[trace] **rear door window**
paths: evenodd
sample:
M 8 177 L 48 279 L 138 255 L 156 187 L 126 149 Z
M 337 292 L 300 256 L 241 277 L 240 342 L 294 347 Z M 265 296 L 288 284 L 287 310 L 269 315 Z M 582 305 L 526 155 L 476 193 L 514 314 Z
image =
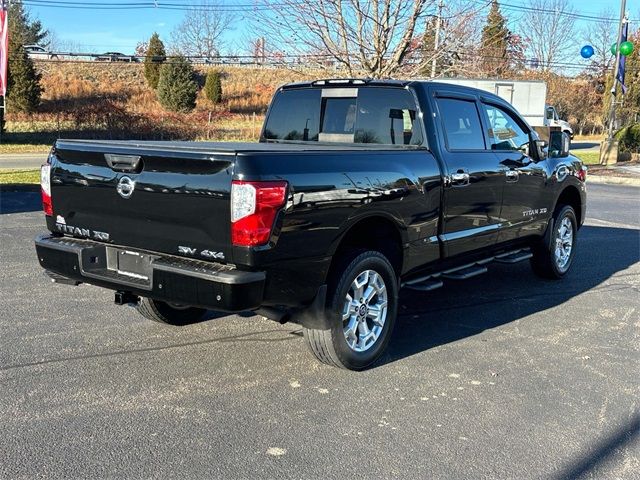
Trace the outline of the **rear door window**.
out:
M 479 113 L 475 102 L 460 99 L 448 98 L 437 98 L 438 109 L 441 117 L 447 144 L 448 150 L 452 151 L 457 150 L 486 150 L 485 139 L 481 124 Z

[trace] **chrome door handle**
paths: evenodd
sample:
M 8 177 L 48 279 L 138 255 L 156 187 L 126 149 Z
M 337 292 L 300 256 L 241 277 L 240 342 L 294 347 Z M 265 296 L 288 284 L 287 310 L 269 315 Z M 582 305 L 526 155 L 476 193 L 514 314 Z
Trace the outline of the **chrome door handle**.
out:
M 465 185 L 469 184 L 469 181 L 470 177 L 468 173 L 464 172 L 458 172 L 451 174 L 450 177 L 452 185 L 459 185 L 457 186 Z
M 505 173 L 508 182 L 514 182 L 518 181 L 519 177 L 519 172 L 516 170 L 507 170 Z

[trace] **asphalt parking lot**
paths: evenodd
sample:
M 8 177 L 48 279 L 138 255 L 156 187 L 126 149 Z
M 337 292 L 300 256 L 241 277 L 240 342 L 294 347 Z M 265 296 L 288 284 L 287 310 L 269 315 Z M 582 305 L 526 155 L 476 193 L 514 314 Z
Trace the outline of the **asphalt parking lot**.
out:
M 144 320 L 133 308 L 113 306 L 113 293 L 85 285 L 74 288 L 49 283 L 37 265 L 32 239 L 44 226 L 37 193 L 1 193 L 0 204 L 0 478 L 68 477 L 296 478 L 640 478 L 640 188 L 591 185 L 588 221 L 580 232 L 578 257 L 570 276 L 560 283 L 536 279 L 527 264 L 490 266 L 489 274 L 430 293 L 402 292 L 401 317 L 388 353 L 375 368 L 358 374 L 318 364 L 307 351 L 297 325 L 282 325 L 250 316 L 217 316 L 199 324 L 173 329 Z

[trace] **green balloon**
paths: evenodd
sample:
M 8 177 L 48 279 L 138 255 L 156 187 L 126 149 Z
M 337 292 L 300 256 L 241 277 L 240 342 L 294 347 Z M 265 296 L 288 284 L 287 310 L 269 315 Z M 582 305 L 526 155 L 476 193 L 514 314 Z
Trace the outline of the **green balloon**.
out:
M 613 43 L 610 50 L 612 55 L 614 55 L 614 57 L 617 53 L 617 43 Z
M 621 55 L 627 56 L 633 53 L 634 49 L 634 47 L 633 43 L 629 41 L 626 41 L 620 44 L 620 51 Z

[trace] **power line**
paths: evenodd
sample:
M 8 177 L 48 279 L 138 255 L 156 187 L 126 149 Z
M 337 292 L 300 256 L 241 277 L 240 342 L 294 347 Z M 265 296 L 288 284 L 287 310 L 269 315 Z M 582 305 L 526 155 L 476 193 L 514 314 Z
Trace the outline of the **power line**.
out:
M 176 3 L 175 1 L 149 0 L 138 1 L 108 2 L 101 1 L 93 2 L 66 0 L 21 0 L 25 4 L 40 7 L 97 10 L 117 10 L 150 9 L 190 11 L 246 12 L 272 10 L 282 7 L 290 6 L 292 2 L 270 2 L 266 1 L 253 3 L 222 4 L 209 6 L 205 3 Z M 507 10 L 551 14 L 592 22 L 602 21 L 602 15 L 580 13 L 525 6 L 526 5 L 501 2 L 500 7 Z M 480 6 L 479 10 L 487 7 L 489 2 L 478 0 L 467 0 L 470 2 Z M 293 3 L 307 4 L 304 0 Z M 431 16 L 436 16 L 431 13 L 424 15 Z M 631 22 L 639 21 L 634 18 Z M 455 13 L 452 17 L 459 15 Z

